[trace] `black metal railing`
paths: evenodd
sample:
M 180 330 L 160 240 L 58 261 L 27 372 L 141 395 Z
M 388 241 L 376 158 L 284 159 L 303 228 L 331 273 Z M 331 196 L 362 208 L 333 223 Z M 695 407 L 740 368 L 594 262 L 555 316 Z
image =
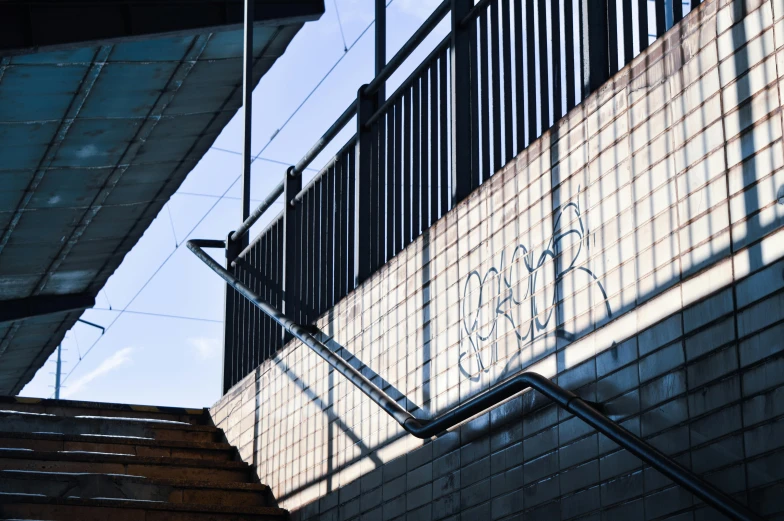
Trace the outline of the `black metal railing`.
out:
M 286 315 L 300 323 L 310 324 L 419 236 L 427 228 L 489 178 L 648 45 L 651 38 L 660 36 L 684 15 L 684 4 L 655 0 L 654 19 L 648 20 L 648 0 L 621 0 L 619 10 L 614 0 L 479 0 L 445 0 L 369 84 L 361 87 L 355 100 L 298 163 L 288 170 L 284 180 L 227 240 L 227 256 L 235 275 L 258 291 L 271 304 L 284 306 Z M 285 340 L 281 329 L 231 289 L 227 287 L 224 380 L 224 392 L 279 349 Z M 388 80 L 448 15 L 451 19 L 451 30 L 388 98 L 380 98 Z M 357 133 L 303 190 L 301 173 L 355 117 Z M 280 195 L 284 193 L 285 211 L 241 252 L 246 232 Z

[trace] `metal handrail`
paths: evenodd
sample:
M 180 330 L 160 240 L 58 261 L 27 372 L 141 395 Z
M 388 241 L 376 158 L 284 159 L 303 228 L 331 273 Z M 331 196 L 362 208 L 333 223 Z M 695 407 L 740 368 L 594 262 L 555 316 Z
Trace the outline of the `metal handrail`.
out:
M 282 180 L 267 196 L 238 228 L 231 234 L 230 239 L 235 242 L 240 240 L 263 214 L 284 192 L 284 183 Z
M 762 517 L 681 465 L 640 438 L 611 420 L 577 395 L 557 385 L 540 374 L 529 372 L 519 374 L 474 397 L 432 420 L 421 420 L 416 418 L 395 400 L 374 384 L 357 369 L 313 335 L 313 331 L 296 323 L 262 300 L 260 296 L 203 251 L 202 247 L 214 247 L 223 241 L 191 240 L 186 244 L 190 250 L 231 286 L 277 323 L 312 350 L 397 421 L 405 431 L 421 439 L 427 439 L 437 435 L 529 388 L 540 392 L 558 405 L 576 416 L 687 490 L 724 514 L 739 521 L 765 521 Z

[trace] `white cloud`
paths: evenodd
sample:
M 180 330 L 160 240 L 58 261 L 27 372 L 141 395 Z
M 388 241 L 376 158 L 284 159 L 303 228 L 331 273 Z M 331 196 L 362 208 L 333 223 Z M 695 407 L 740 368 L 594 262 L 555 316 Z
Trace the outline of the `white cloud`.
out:
M 220 354 L 222 350 L 222 343 L 220 339 L 213 337 L 193 337 L 188 339 L 188 342 L 197 353 L 201 359 L 205 360 L 213 358 Z
M 130 355 L 135 349 L 131 347 L 127 347 L 119 350 L 106 359 L 96 368 L 92 371 L 74 381 L 69 381 L 68 385 L 63 390 L 63 396 L 68 397 L 73 396 L 88 385 L 92 381 L 132 361 Z

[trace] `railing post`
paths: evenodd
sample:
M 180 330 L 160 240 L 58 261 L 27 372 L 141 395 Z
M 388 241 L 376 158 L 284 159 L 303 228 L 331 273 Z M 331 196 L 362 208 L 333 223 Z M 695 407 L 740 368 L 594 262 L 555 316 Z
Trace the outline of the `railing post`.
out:
M 366 90 L 367 85 L 363 85 L 358 89 L 357 102 L 357 134 L 356 157 L 356 198 L 355 227 L 357 231 L 353 245 L 356 270 L 355 288 L 369 277 L 373 270 L 372 261 L 375 256 L 375 250 L 378 246 L 376 239 L 373 235 L 373 224 L 371 220 L 373 199 L 371 187 L 372 179 L 372 164 L 371 160 L 373 133 L 366 123 L 378 107 L 378 98 L 375 94 L 367 95 Z
M 250 216 L 251 165 L 252 161 L 251 155 L 252 107 L 253 77 L 253 64 L 254 60 L 253 45 L 253 35 L 255 15 L 255 0 L 245 0 L 243 75 L 243 117 L 244 121 L 243 150 L 242 200 L 242 220 L 244 221 Z M 248 239 L 247 233 L 240 239 L 241 249 L 248 245 Z
M 290 167 L 285 174 L 283 198 L 284 205 L 283 216 L 283 267 L 282 282 L 283 314 L 292 321 L 298 321 L 297 310 L 297 293 L 296 289 L 298 269 L 301 259 L 297 257 L 295 248 L 298 238 L 295 226 L 294 213 L 296 209 L 293 199 L 302 190 L 302 175 L 296 171 L 294 167 Z M 283 329 L 283 340 L 284 344 L 293 337 Z
M 462 27 L 461 22 L 473 7 L 473 0 L 452 0 L 451 17 L 451 83 L 452 91 L 451 96 L 452 172 L 452 202 L 453 206 L 469 195 L 478 185 L 478 172 L 474 171 L 472 157 L 476 152 L 472 146 L 472 111 L 479 109 L 471 105 L 471 69 L 470 52 L 472 43 L 470 27 Z
M 224 345 L 222 379 L 222 394 L 226 394 L 233 384 L 232 379 L 233 357 L 235 350 L 234 324 L 235 304 L 237 297 L 236 291 L 231 286 L 226 285 L 225 290 L 224 313 Z M 242 248 L 242 243 L 239 241 L 231 241 L 232 231 L 227 235 L 225 252 L 226 260 L 226 269 L 233 272 L 231 264 L 238 256 Z
M 585 97 L 598 90 L 609 78 L 610 63 L 608 58 L 610 54 L 608 26 L 608 0 L 581 0 L 583 35 L 583 61 L 584 81 L 583 92 Z M 617 57 L 617 50 L 614 54 Z
M 378 76 L 386 64 L 386 0 L 375 0 L 375 75 Z M 386 92 L 385 85 L 382 84 L 379 88 L 377 94 L 380 104 L 384 102 L 386 98 Z

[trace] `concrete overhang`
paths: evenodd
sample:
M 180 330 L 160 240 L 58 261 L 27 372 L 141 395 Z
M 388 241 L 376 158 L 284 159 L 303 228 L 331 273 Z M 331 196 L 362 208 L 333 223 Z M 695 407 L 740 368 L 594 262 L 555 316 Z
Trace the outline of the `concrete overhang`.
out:
M 17 394 L 43 364 L 186 177 L 242 104 L 242 1 L 0 0 L 0 308 L 7 320 L 0 320 L 0 394 Z M 282 54 L 305 21 L 317 19 L 324 11 L 323 0 L 257 0 L 254 30 L 254 82 L 258 82 Z

